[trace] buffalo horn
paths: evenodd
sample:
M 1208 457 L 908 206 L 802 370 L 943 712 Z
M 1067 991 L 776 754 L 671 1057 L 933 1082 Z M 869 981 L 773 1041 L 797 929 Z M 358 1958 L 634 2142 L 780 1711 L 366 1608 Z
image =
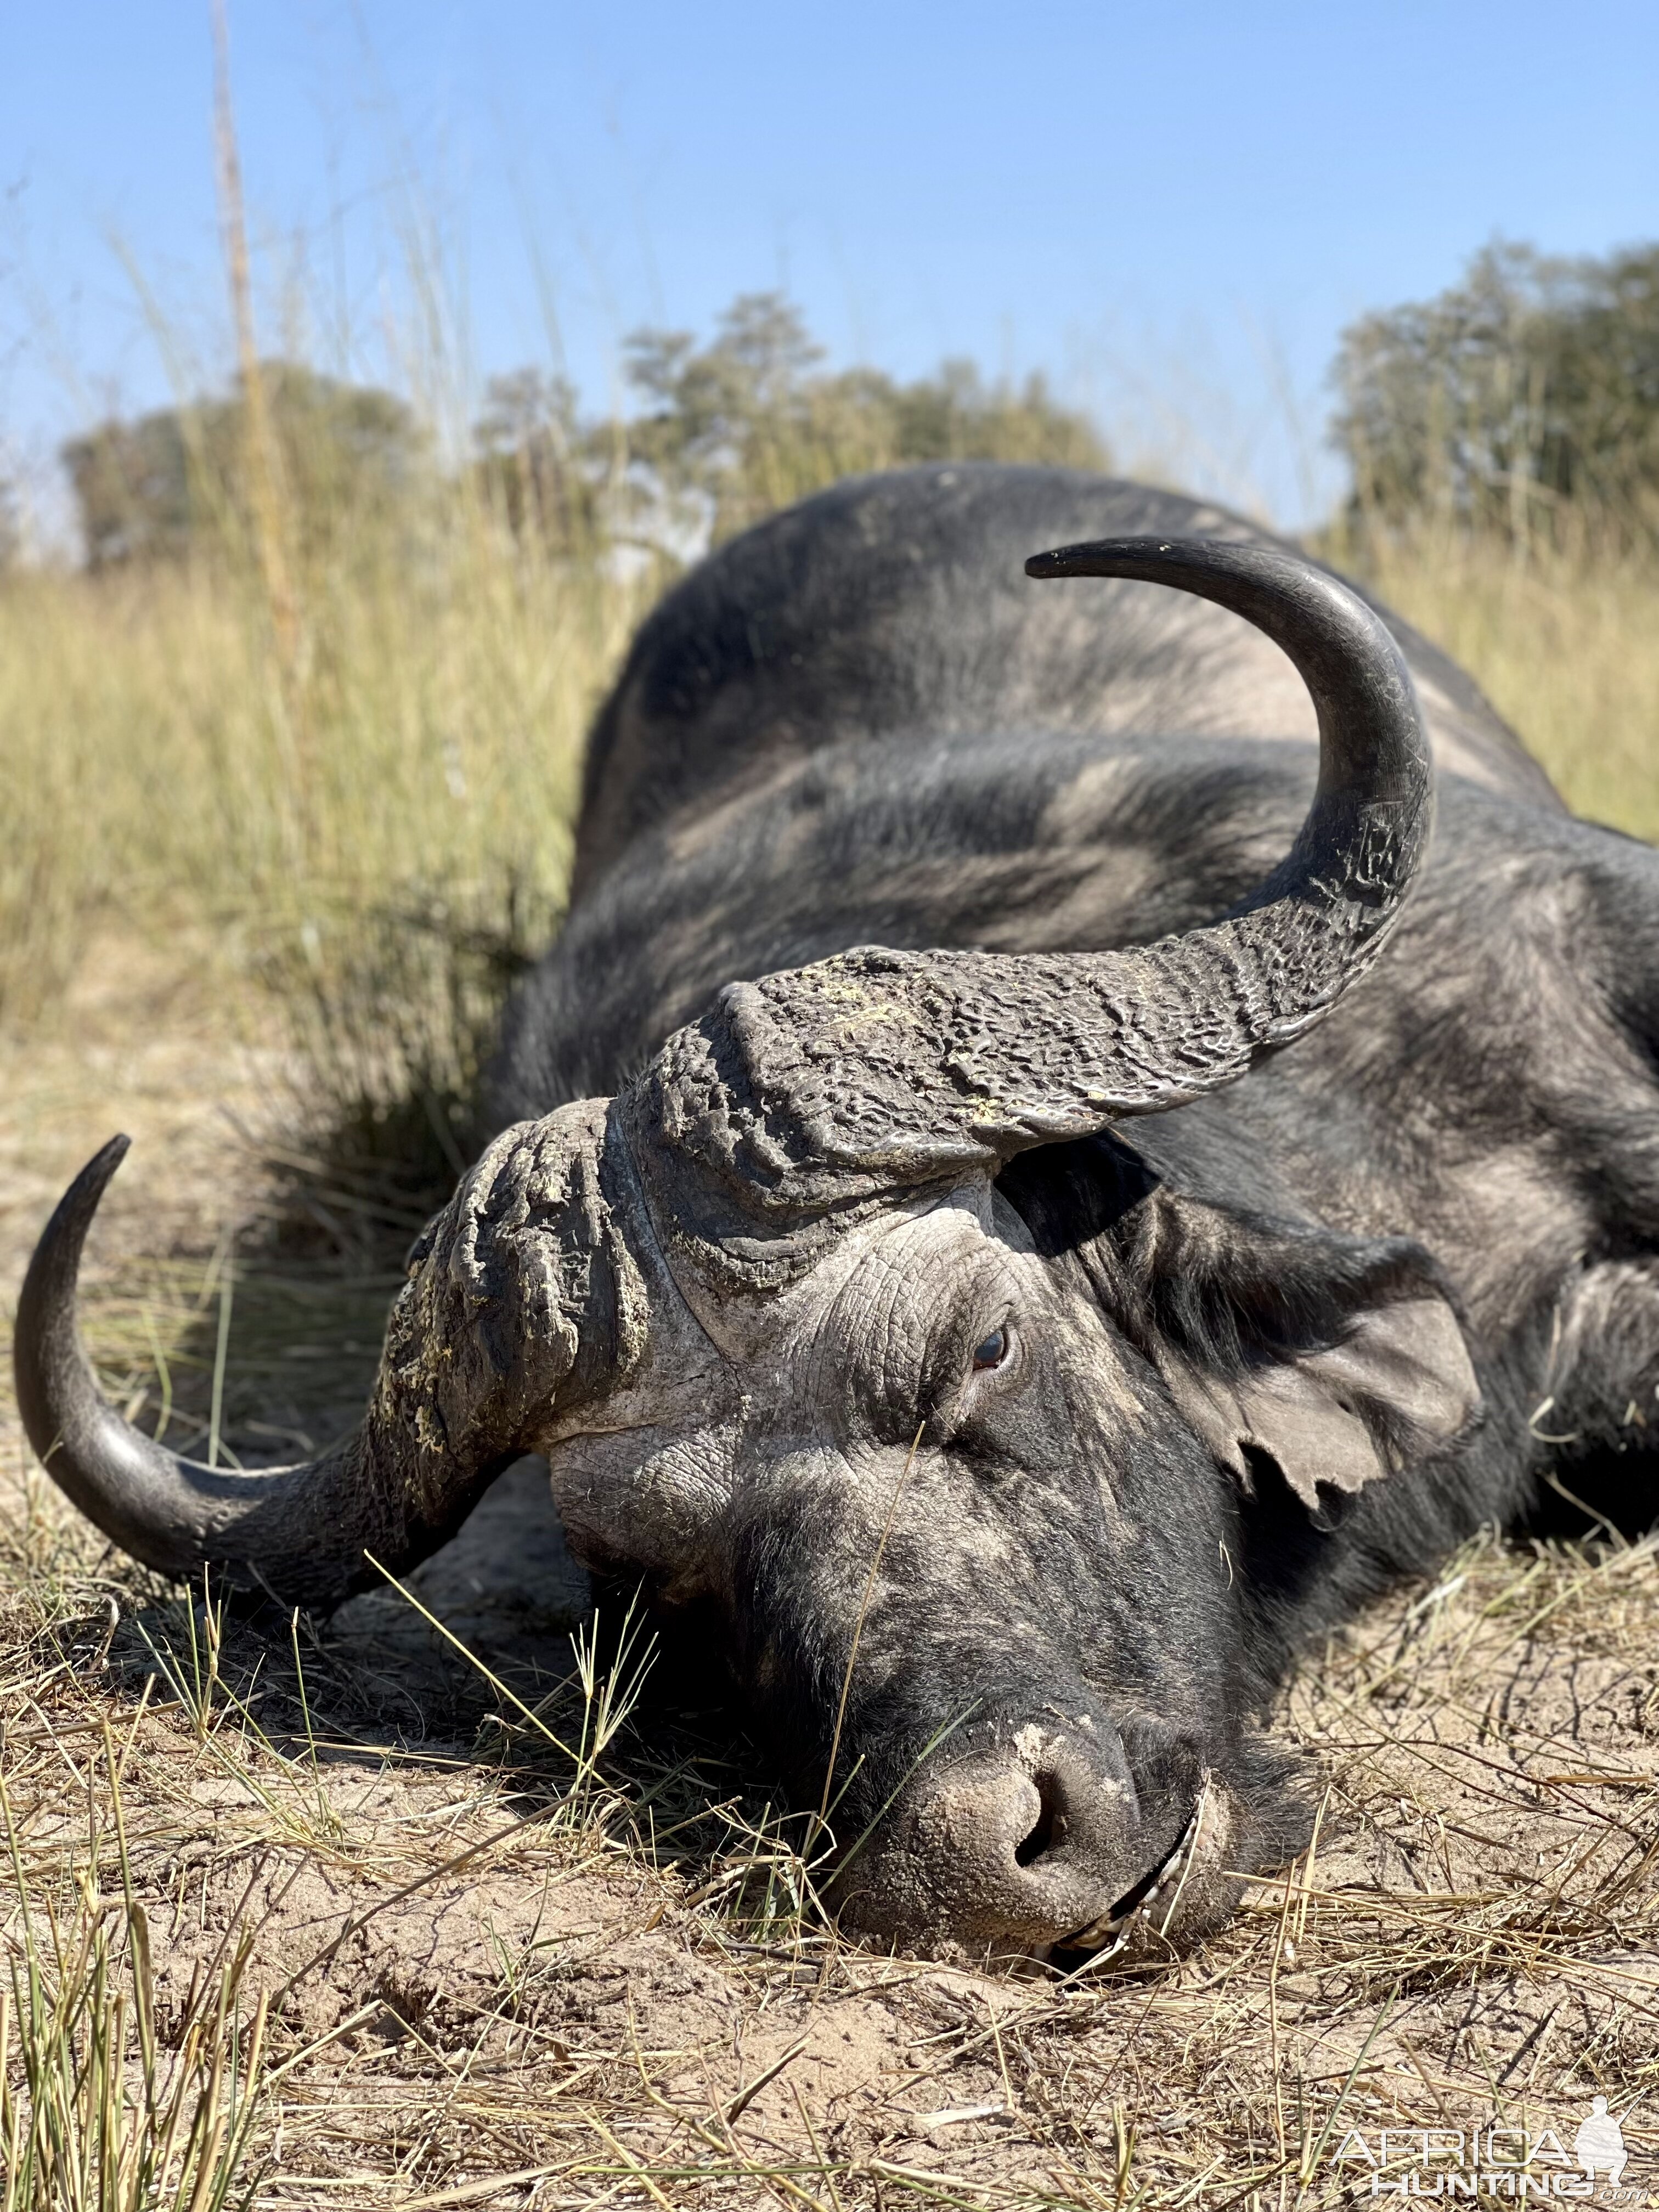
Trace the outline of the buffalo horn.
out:
M 1429 747 L 1407 667 L 1382 623 L 1336 580 L 1291 555 L 1257 545 L 1124 538 L 1041 555 L 1027 565 L 1035 577 L 1108 576 L 1159 581 L 1230 607 L 1275 639 L 1303 675 L 1317 709 L 1321 767 L 1313 805 L 1285 860 L 1223 919 L 1141 948 L 1025 956 L 861 950 L 724 991 L 703 1020 L 674 1035 L 617 1102 L 582 1101 L 499 1137 L 422 1238 L 392 1316 L 369 1413 L 351 1437 L 313 1462 L 258 1474 L 228 1474 L 180 1460 L 135 1430 L 101 1400 L 76 1330 L 75 1288 L 85 1232 L 127 1144 L 117 1138 L 81 1173 L 41 1237 L 20 1301 L 15 1343 L 19 1402 L 32 1444 L 62 1488 L 122 1547 L 167 1574 L 211 1567 L 291 1603 L 330 1604 L 374 1579 L 367 1553 L 398 1571 L 453 1534 L 495 1474 L 633 1373 L 647 1346 L 648 1300 L 625 1221 L 649 1247 L 713 1255 L 749 1290 L 785 1279 L 806 1246 L 889 1193 L 995 1164 L 1025 1148 L 1176 1105 L 1226 1084 L 1318 1022 L 1382 950 L 1421 861 L 1431 820 Z
M 1315 799 L 1288 855 L 1221 920 L 1139 948 L 1031 955 L 862 949 L 724 990 L 708 1018 L 671 1039 L 648 1077 L 662 1133 L 755 1212 L 831 1214 L 871 1194 L 993 1165 L 1030 1146 L 1086 1134 L 1121 1117 L 1158 1112 L 1218 1089 L 1321 1021 L 1383 948 L 1425 854 L 1432 818 L 1432 757 L 1404 659 L 1381 619 L 1337 579 L 1291 554 L 1259 544 L 1128 538 L 1067 547 L 1027 562 L 1034 578 L 1114 577 L 1157 581 L 1216 602 L 1248 619 L 1280 646 L 1303 676 L 1316 709 L 1321 760 Z
M 421 1237 L 392 1315 L 370 1409 L 356 1431 L 333 1449 L 302 1464 L 247 1474 L 212 1468 L 178 1457 L 137 1430 L 102 1399 L 79 1337 L 75 1298 L 82 1244 L 102 1195 L 129 1147 L 125 1136 L 107 1143 L 70 1186 L 37 1245 L 20 1298 L 14 1342 L 17 1395 L 27 1432 L 44 1466 L 79 1508 L 123 1548 L 165 1574 L 186 1577 L 208 1565 L 234 1586 L 264 1589 L 284 1603 L 327 1607 L 377 1579 L 368 1554 L 396 1573 L 418 1562 L 455 1531 L 494 1476 L 534 1443 L 555 1414 L 628 1370 L 644 1342 L 645 1299 L 606 1192 L 605 1102 L 585 1102 L 498 1138 Z

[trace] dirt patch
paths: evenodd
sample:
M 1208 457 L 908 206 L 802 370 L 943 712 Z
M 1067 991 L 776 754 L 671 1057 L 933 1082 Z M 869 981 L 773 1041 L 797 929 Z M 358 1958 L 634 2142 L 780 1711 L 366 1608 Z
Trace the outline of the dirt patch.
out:
M 521 1464 L 410 1587 L 356 1601 L 326 1626 L 210 1615 L 109 1555 L 30 1472 L 9 1407 L 0 1427 L 6 1598 L 0 1665 L 1 1773 L 31 1909 L 61 1916 L 143 1908 L 164 2029 L 229 1958 L 241 1958 L 238 2003 L 270 1994 L 271 2074 L 252 2142 L 258 2203 L 276 2206 L 680 2204 L 1285 2204 L 1369 2195 L 1383 2129 L 1398 2179 L 1493 2123 L 1567 2148 L 1595 2094 L 1624 2121 L 1631 2188 L 1659 2203 L 1659 2129 L 1644 2103 L 1659 2079 L 1659 1566 L 1654 1546 L 1519 1549 L 1487 1539 L 1362 1620 L 1291 1686 L 1279 1725 L 1310 1753 L 1326 1790 L 1314 1852 L 1253 1890 L 1234 1924 L 1192 1958 L 1061 1978 L 1042 1966 L 975 1973 L 851 1948 L 815 1912 L 759 1761 L 726 1717 L 641 1707 L 602 1734 L 608 1647 L 588 1644 L 586 1686 L 568 1638 L 588 1603 L 533 1463 Z M 11 1295 L 34 1232 L 70 1172 L 118 1125 L 137 1138 L 91 1255 L 88 1327 L 108 1374 L 159 1419 L 153 1340 L 173 1352 L 169 1435 L 187 1443 L 207 1420 L 224 1297 L 211 1268 L 240 1231 L 220 1397 L 223 1442 L 252 1462 L 349 1420 L 374 1357 L 396 1244 L 306 1248 L 268 1235 L 270 1186 L 246 1137 L 283 1070 L 185 1009 L 161 1047 L 138 981 L 106 973 L 70 1037 L 11 1054 L 0 1120 L 0 1278 Z

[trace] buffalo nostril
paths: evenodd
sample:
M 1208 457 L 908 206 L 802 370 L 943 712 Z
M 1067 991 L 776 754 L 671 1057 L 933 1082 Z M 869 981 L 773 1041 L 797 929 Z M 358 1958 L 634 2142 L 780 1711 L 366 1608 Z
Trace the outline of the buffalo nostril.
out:
M 1039 1814 L 1027 1835 L 1016 1845 L 1014 1855 L 1017 1865 L 1026 1869 L 1054 1848 L 1061 1838 L 1066 1825 L 1059 1791 L 1054 1777 L 1045 1773 L 1034 1778 L 1040 1798 Z

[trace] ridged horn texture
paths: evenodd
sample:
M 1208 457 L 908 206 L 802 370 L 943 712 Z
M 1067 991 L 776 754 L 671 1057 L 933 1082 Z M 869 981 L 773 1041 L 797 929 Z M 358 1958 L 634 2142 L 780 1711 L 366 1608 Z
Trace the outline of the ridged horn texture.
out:
M 828 1213 L 883 1189 L 915 1186 L 1004 1160 L 1031 1146 L 1085 1134 L 1121 1117 L 1158 1112 L 1225 1085 L 1322 1018 L 1385 945 L 1426 848 L 1432 812 L 1432 757 L 1408 670 L 1385 626 L 1348 588 L 1295 556 L 1253 544 L 1129 538 L 1062 548 L 1026 562 L 1034 578 L 1115 577 L 1159 582 L 1216 602 L 1247 618 L 1282 647 L 1305 680 L 1316 709 L 1322 758 L 1316 798 L 1290 853 L 1263 884 L 1216 923 L 1137 948 L 1042 956 L 862 949 L 725 990 L 706 1019 L 672 1038 L 647 1078 L 662 1140 L 699 1163 L 750 1214 Z
M 73 1182 L 40 1239 L 20 1298 L 15 1339 L 15 1382 L 26 1430 L 44 1466 L 79 1508 L 124 1549 L 162 1572 L 186 1577 L 208 1565 L 236 1586 L 264 1589 L 284 1603 L 326 1607 L 379 1580 L 364 1554 L 401 1572 L 452 1535 L 493 1477 L 519 1454 L 551 1413 L 626 1373 L 645 1341 L 644 1294 L 606 1194 L 605 1102 L 589 1102 L 508 1132 L 491 1147 L 419 1241 L 392 1316 L 370 1410 L 353 1436 L 309 1463 L 258 1473 L 227 1473 L 179 1458 L 142 1434 L 102 1400 L 79 1337 L 75 1298 L 82 1243 L 103 1194 L 129 1147 L 125 1136 L 109 1142 Z
M 20 1299 L 15 1350 L 19 1400 L 32 1444 L 60 1486 L 118 1544 L 166 1573 L 190 1575 L 205 1565 L 289 1602 L 327 1606 L 374 1579 L 364 1553 L 399 1571 L 446 1540 L 500 1468 L 581 1406 L 624 1382 L 647 1352 L 648 1298 L 625 1228 L 755 1292 L 787 1278 L 818 1239 L 890 1192 L 995 1164 L 1024 1148 L 1176 1105 L 1230 1082 L 1319 1020 L 1381 951 L 1426 848 L 1431 807 L 1431 756 L 1410 678 L 1386 628 L 1341 584 L 1291 556 L 1254 545 L 1127 539 L 1068 548 L 1027 563 L 1034 577 L 1105 576 L 1160 581 L 1231 607 L 1276 640 L 1302 673 L 1317 708 L 1322 759 L 1316 799 L 1288 857 L 1222 921 L 1139 949 L 1033 956 L 863 950 L 724 991 L 707 1018 L 673 1036 L 617 1101 L 573 1104 L 498 1139 L 425 1234 L 393 1310 L 371 1408 L 352 1438 L 313 1462 L 254 1474 L 228 1474 L 179 1460 L 132 1428 L 101 1400 L 76 1330 L 75 1288 L 85 1232 L 127 1144 L 117 1138 L 82 1172 L 42 1235 Z

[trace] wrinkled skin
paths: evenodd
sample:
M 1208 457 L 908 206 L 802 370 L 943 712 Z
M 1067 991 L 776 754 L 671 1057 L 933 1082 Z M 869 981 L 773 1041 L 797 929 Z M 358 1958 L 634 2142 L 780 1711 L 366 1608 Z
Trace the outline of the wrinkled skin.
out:
M 923 1194 L 854 1232 L 778 1298 L 750 1302 L 679 1266 L 684 1333 L 660 1368 L 702 1376 L 711 1409 L 653 1466 L 641 1510 L 638 1436 L 549 1439 L 556 1494 L 575 1543 L 600 1565 L 644 1569 L 672 1601 L 707 1601 L 739 1690 L 793 1769 L 799 1803 L 818 1803 L 846 1690 L 831 1793 L 837 1838 L 859 1847 L 841 1887 L 849 1919 L 912 1944 L 1163 1946 L 1224 1917 L 1243 1873 L 1280 1858 L 1306 1833 L 1306 1791 L 1255 1722 L 1292 1652 L 1393 1577 L 1425 1567 L 1484 1521 L 1525 1518 L 1553 1459 L 1527 1416 L 1570 1372 L 1558 1316 L 1592 1297 L 1617 1309 L 1618 1334 L 1576 1330 L 1574 1481 L 1589 1485 L 1627 1403 L 1659 1368 L 1659 1295 L 1645 1272 L 1607 1283 L 1595 1255 L 1659 1212 L 1626 1121 L 1659 1103 L 1611 1002 L 1619 948 L 1585 924 L 1585 908 L 1627 911 L 1659 943 L 1659 889 L 1640 850 L 1566 819 L 1542 777 L 1465 678 L 1402 630 L 1443 767 L 1438 849 L 1393 953 L 1321 1030 L 1223 1095 L 1107 1138 L 1032 1152 L 990 1184 Z M 585 891 L 559 948 L 515 1008 L 495 1078 L 502 1115 L 544 1109 L 565 1085 L 609 1090 L 718 984 L 861 942 L 1040 946 L 1116 943 L 1184 926 L 1226 905 L 1283 845 L 1308 793 L 1302 706 L 1247 632 L 1203 608 L 1144 594 L 1065 657 L 986 656 L 972 686 L 1024 700 L 1047 687 L 1054 732 L 1039 744 L 981 736 L 1000 709 L 953 697 L 937 743 L 881 667 L 945 658 L 901 602 L 831 659 L 870 738 L 837 742 L 834 704 L 790 665 L 783 611 L 772 657 L 712 648 L 722 590 L 785 610 L 838 573 L 781 554 L 776 583 L 756 533 L 685 587 L 685 610 L 646 635 L 599 726 L 577 866 Z M 1028 472 L 1007 537 L 1146 524 L 1194 527 L 1188 503 Z M 1126 664 L 1136 671 L 1132 728 L 1217 729 L 1194 740 L 1073 735 Z M 1007 1327 L 1006 1365 L 975 1373 L 975 1346 Z M 1641 1183 L 1640 1217 L 1595 1182 Z M 1168 1868 L 1151 1909 L 1114 1915 Z M 641 1526 L 673 1530 L 665 1558 Z
M 1097 1921 L 1176 1845 L 1206 1772 L 1216 1777 L 1208 1842 L 1218 1846 L 1249 1782 L 1238 1755 L 1242 1713 L 1220 1660 L 1235 1639 L 1215 1630 L 1230 1601 L 1221 1552 L 1224 1498 L 1166 1419 L 1158 1382 L 1053 1261 L 1041 1258 L 1015 1209 L 982 1186 L 879 1224 L 791 1297 L 777 1348 L 760 1358 L 779 1380 L 746 1422 L 721 1566 L 740 1679 L 777 1740 L 792 1746 L 806 1797 L 828 1767 L 823 1723 L 844 1675 L 853 1630 L 869 1593 L 846 1719 L 837 1832 L 854 1840 L 897 1794 L 901 1816 L 842 1881 L 850 1916 L 915 1940 L 947 1931 L 962 1942 L 1058 1942 Z M 927 1743 L 943 1735 L 937 1782 L 904 1793 Z M 1159 1510 L 1159 1492 L 1181 1483 L 1192 1501 L 1178 1519 Z M 1193 1885 L 1188 1915 L 1222 1900 Z M 975 1367 L 975 1347 L 999 1345 L 998 1364 Z
M 348 1519 L 384 1558 L 429 1549 L 514 1452 L 544 1449 L 573 1549 L 708 1633 L 810 1811 L 827 1798 L 848 1924 L 919 1948 L 1153 1950 L 1199 1936 L 1305 1832 L 1307 1793 L 1259 1721 L 1294 1653 L 1393 1577 L 1425 1570 L 1483 1522 L 1524 1525 L 1549 1498 L 1548 1478 L 1629 1519 L 1649 1510 L 1659 1350 L 1659 870 L 1649 849 L 1572 819 L 1468 679 L 1396 623 L 1442 775 L 1435 847 L 1386 951 L 1321 1020 L 1227 1088 L 987 1157 L 903 1145 L 903 1050 L 886 1064 L 878 1169 L 823 1164 L 849 1047 L 784 1038 L 821 1113 L 811 1130 L 742 1041 L 769 1038 L 770 1001 L 722 989 L 867 946 L 1049 958 L 1133 945 L 1211 921 L 1260 884 L 1290 848 L 1315 784 L 1309 700 L 1278 649 L 1218 608 L 1135 583 L 1032 592 L 1020 565 L 1033 547 L 1127 532 L 1247 542 L 1249 525 L 1170 495 L 1049 471 L 923 470 L 839 488 L 723 549 L 647 623 L 594 735 L 568 926 L 511 1010 L 493 1079 L 497 1139 L 416 1250 L 365 1431 L 273 1501 L 258 1546 L 228 1532 L 238 1484 L 146 1464 L 125 1518 L 53 1470 L 117 1537 L 164 1568 L 250 1558 L 296 1600 L 334 1594 L 318 1531 Z M 902 1044 L 919 1000 L 883 997 L 885 956 L 830 971 L 812 1005 Z M 939 1127 L 981 1075 L 982 1002 L 957 994 L 950 1054 L 915 1066 Z M 1004 967 L 994 1014 L 1018 1036 L 1022 983 Z M 43 1387 L 32 1434 L 48 1452 L 59 1401 Z M 1061 971 L 1042 1019 L 1071 1003 Z
M 1225 1492 L 1177 1419 L 1155 1369 L 1133 1353 L 1080 1282 L 1073 1255 L 1041 1255 L 1016 1207 L 984 1181 L 917 1200 L 848 1235 L 786 1291 L 744 1309 L 693 1290 L 672 1344 L 654 1347 L 636 1393 L 604 1401 L 605 1436 L 544 1437 L 571 1541 L 598 1565 L 655 1568 L 659 1595 L 712 1603 L 744 1695 L 788 1759 L 803 1804 L 822 1793 L 843 1684 L 848 1684 L 833 1829 L 851 1842 L 897 1799 L 902 1814 L 859 1854 L 842 1884 L 848 1916 L 914 1940 L 1054 1943 L 1099 1921 L 1174 1845 L 1210 1776 L 1209 1854 L 1253 1833 L 1251 1761 L 1241 1747 L 1246 1688 L 1225 1660 L 1239 1640 L 1217 1617 L 1237 1610 L 1222 1546 L 1232 1528 Z M 930 1741 L 944 1733 L 944 1792 L 908 1788 Z M 1190 1881 L 1187 1919 L 1224 1905 L 1227 1883 Z M 944 1829 L 951 1849 L 910 1850 L 916 1827 Z M 642 1563 L 638 1532 L 646 1517 L 658 1539 Z M 661 1367 L 679 1384 L 663 1400 L 651 1377 Z M 1159 1505 L 1177 1487 L 1188 1500 L 1178 1516 Z
M 604 1401 L 605 1431 L 544 1436 L 570 1540 L 596 1566 L 654 1572 L 659 1596 L 710 1607 L 743 1698 L 789 1762 L 800 1803 L 817 1803 L 836 1750 L 833 1832 L 855 1850 L 837 1890 L 848 1922 L 913 1944 L 1001 1948 L 1191 1936 L 1225 1916 L 1244 1873 L 1297 1842 L 1304 1815 L 1276 1759 L 1249 1729 L 1270 1665 L 1244 1589 L 1249 1486 L 1220 1469 L 1171 1393 L 1194 1387 L 1112 1230 L 1139 1218 L 1150 1179 L 1134 1154 L 1100 1142 L 1062 1150 L 1089 1182 L 1096 1234 L 1078 1241 L 1079 1212 L 1054 1200 L 1048 1166 L 923 1196 L 848 1234 L 785 1291 L 745 1305 L 681 1279 L 678 1326 L 630 1391 Z M 1422 1255 L 1389 1249 L 1376 1273 L 1396 1315 L 1434 1310 L 1444 1328 L 1390 1347 L 1443 1389 L 1426 1414 L 1437 1433 L 1461 1430 L 1475 1398 L 1462 1340 Z M 1200 1809 L 1202 1821 L 1158 1909 L 1126 1929 L 1126 1911 L 1184 1841 Z M 1309 1334 L 1318 1346 L 1341 1325 L 1321 1315 Z M 1380 1468 L 1368 1430 L 1361 1480 Z

